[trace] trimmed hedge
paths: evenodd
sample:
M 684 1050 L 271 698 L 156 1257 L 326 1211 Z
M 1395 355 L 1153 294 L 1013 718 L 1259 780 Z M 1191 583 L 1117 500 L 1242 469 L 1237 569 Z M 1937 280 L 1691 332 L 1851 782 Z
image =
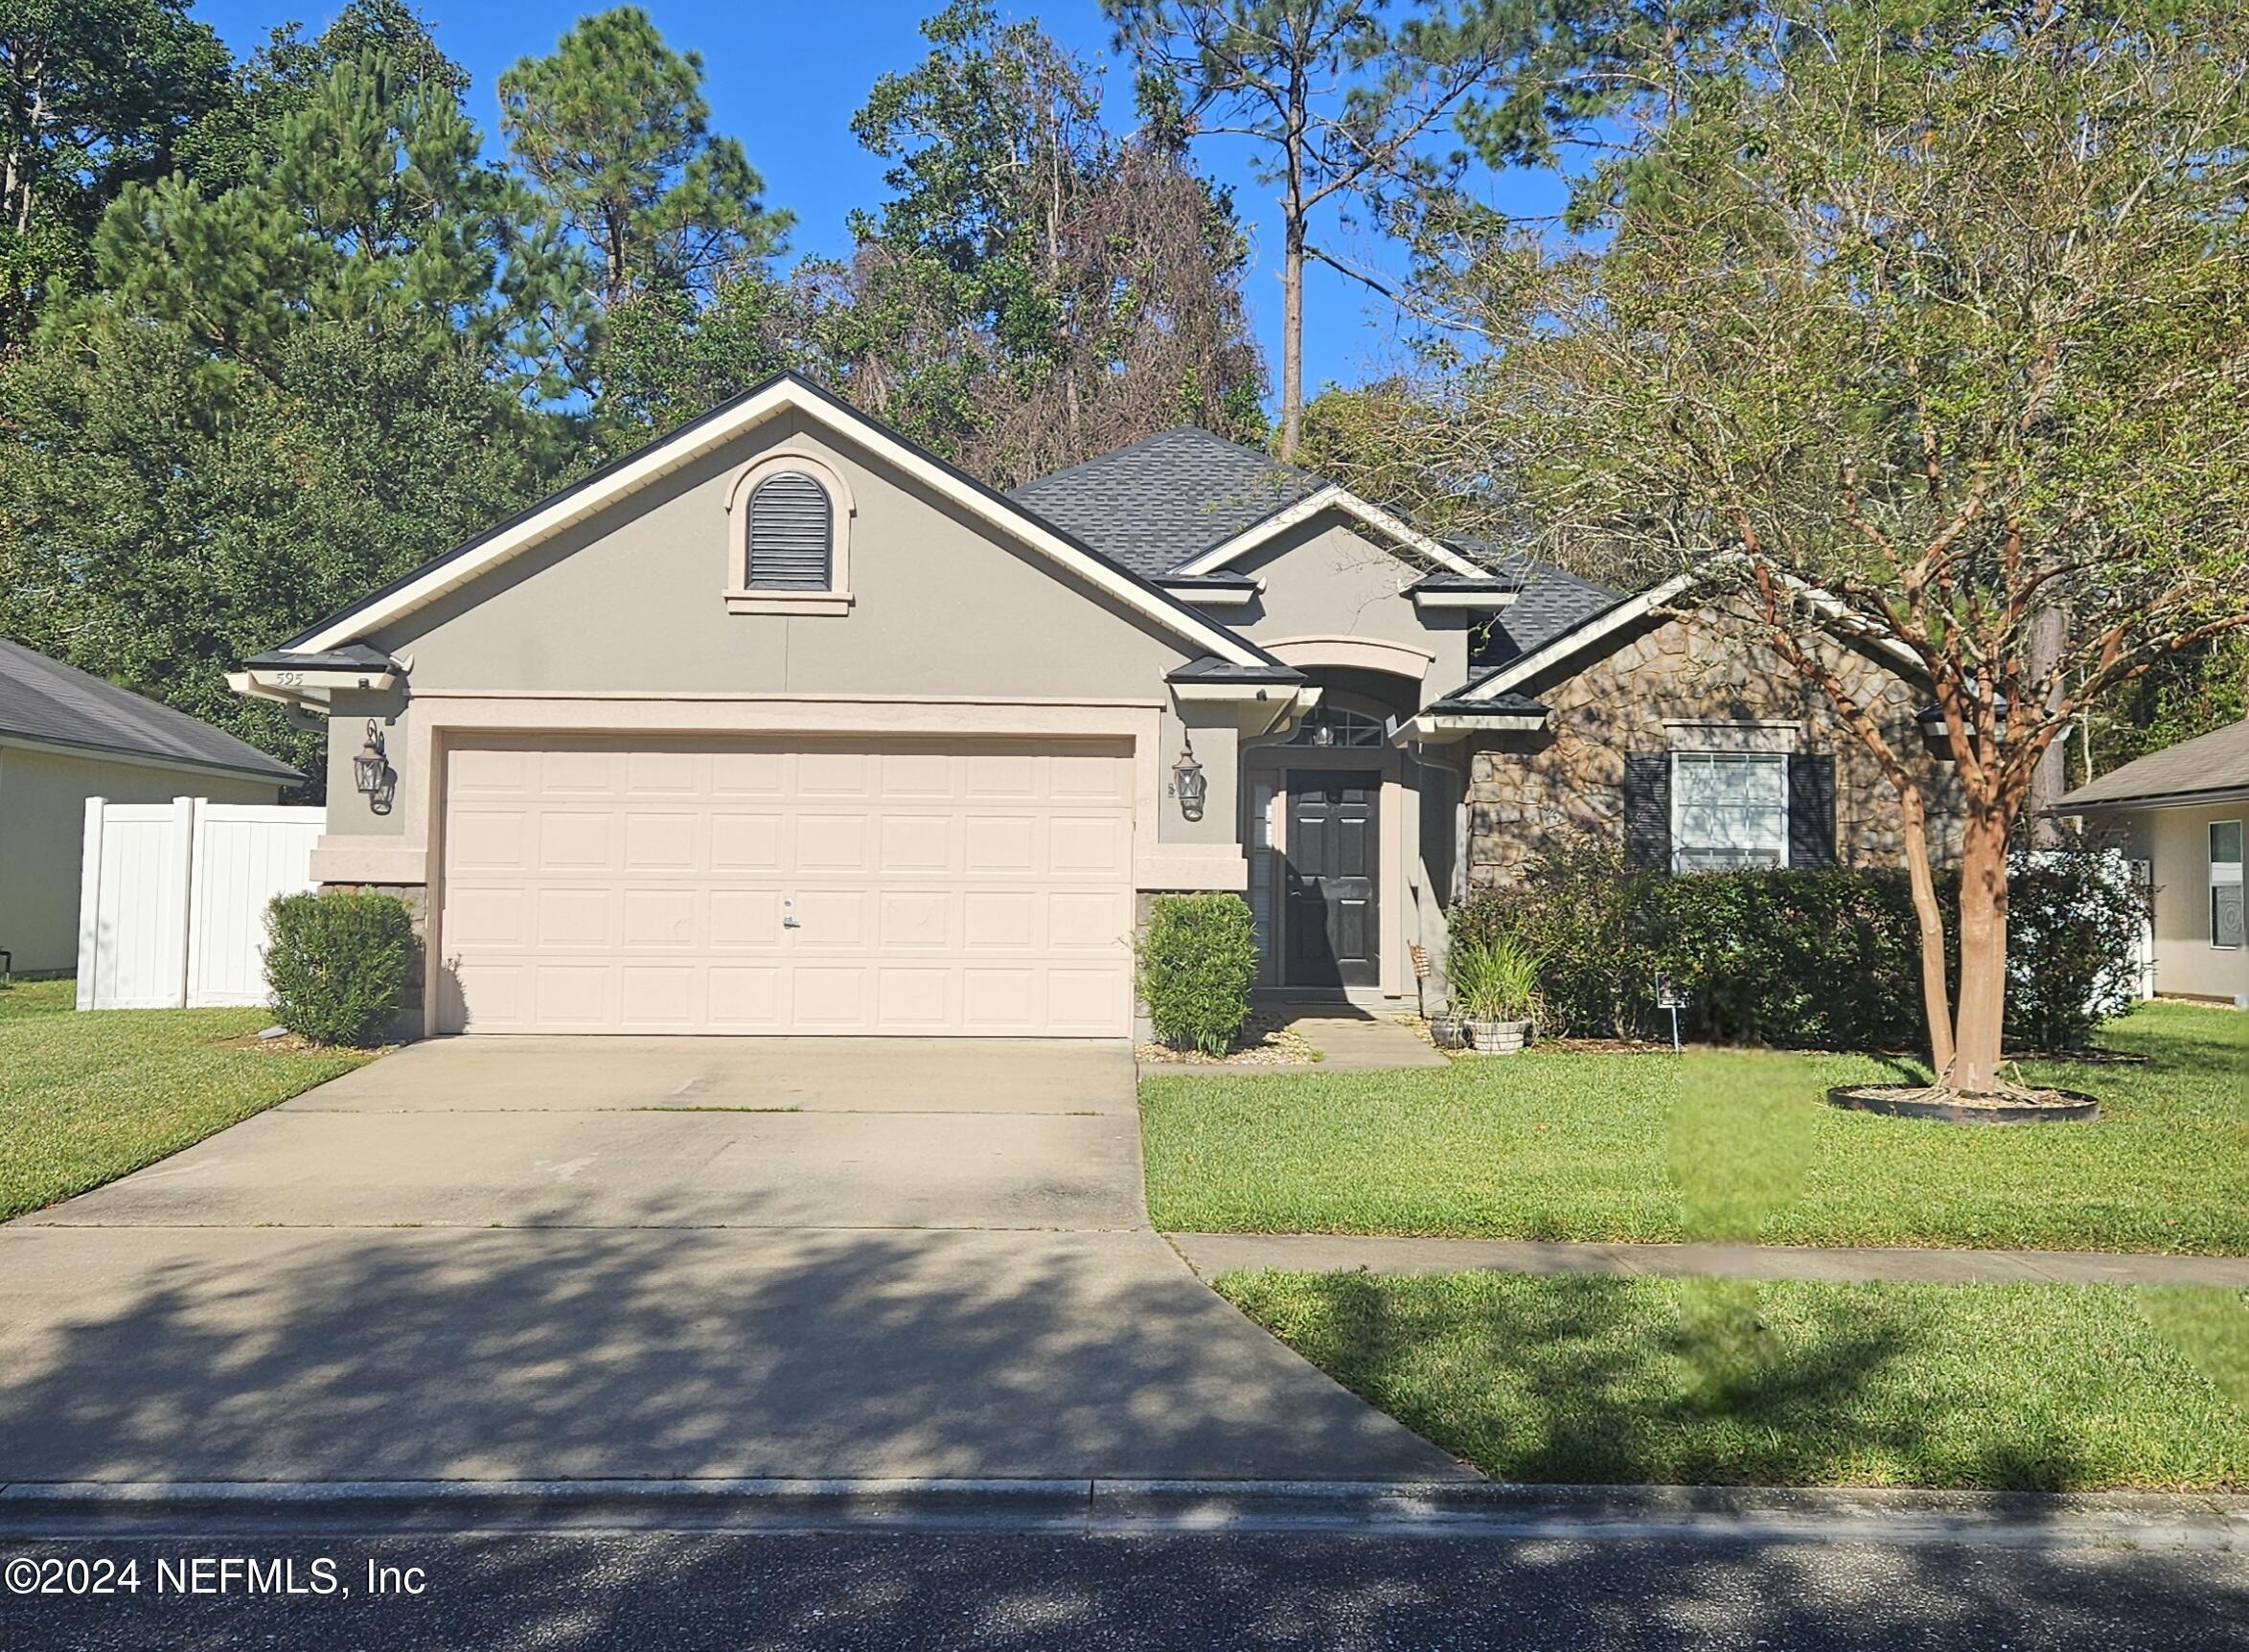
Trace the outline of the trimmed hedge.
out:
M 1251 912 L 1241 898 L 1228 894 L 1157 896 L 1146 931 L 1138 943 L 1137 991 L 1148 1007 L 1157 1039 L 1170 1047 L 1224 1055 L 1250 1013 L 1250 994 L 1257 970 L 1257 952 Z
M 1480 890 L 1450 915 L 1453 935 L 1519 932 L 1542 957 L 1541 995 L 1551 1030 L 1571 1035 L 1633 1037 L 1667 1034 L 1668 1015 L 1655 1007 L 1655 976 L 1663 973 L 1689 995 L 1681 1028 L 1706 1041 L 1826 1049 L 1911 1049 L 1925 1044 L 1916 922 L 1904 871 L 1788 870 L 1671 875 L 1625 870 L 1614 848 L 1582 840 L 1549 851 L 1519 886 Z M 2010 877 L 2008 1040 L 2014 1046 L 2060 1050 L 2083 1045 L 2099 1022 L 2130 1008 L 2143 898 L 2123 882 L 2113 860 L 2088 851 L 2015 856 Z M 1937 890 L 1957 950 L 1957 877 L 1939 872 Z
M 418 946 L 408 906 L 395 896 L 333 890 L 278 896 L 268 905 L 265 971 L 281 1025 L 317 1044 L 365 1046 L 379 1042 L 397 1021 Z

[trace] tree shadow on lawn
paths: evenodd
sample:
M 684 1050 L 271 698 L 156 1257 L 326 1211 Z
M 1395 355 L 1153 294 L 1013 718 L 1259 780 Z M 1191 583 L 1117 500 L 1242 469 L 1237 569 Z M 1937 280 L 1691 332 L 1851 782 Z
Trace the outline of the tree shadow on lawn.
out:
M 2176 1415 L 2146 1415 L 2164 1385 L 2151 1376 L 2127 1392 L 2105 1389 L 2097 1350 L 2057 1353 L 2053 1369 L 2023 1369 L 2023 1346 L 2042 1336 L 2034 1287 L 1902 1287 L 1480 1273 L 1388 1280 L 1364 1273 L 1298 1275 L 1243 1273 L 1221 1282 L 1230 1298 L 1356 1392 L 1498 1478 L 1543 1482 L 1726 1484 L 1899 1484 L 2024 1491 L 2239 1480 L 2249 1460 L 2249 1433 L 2210 1395 L 2182 1401 Z M 1948 1293 L 1967 1294 L 1989 1318 L 1956 1319 L 1929 1310 Z M 2052 1333 L 2090 1335 L 2083 1321 Z M 2118 1318 L 2135 1317 L 2120 1296 Z

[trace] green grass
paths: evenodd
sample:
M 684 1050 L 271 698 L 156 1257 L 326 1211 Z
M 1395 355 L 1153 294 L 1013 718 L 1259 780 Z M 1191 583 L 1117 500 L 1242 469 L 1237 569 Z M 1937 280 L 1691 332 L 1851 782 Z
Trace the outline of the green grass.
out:
M 1517 1057 L 1462 1060 L 1449 1068 L 1369 1074 L 1162 1075 L 1141 1085 L 1149 1204 L 1157 1226 L 1169 1230 L 1380 1233 L 1640 1241 L 1728 1236 L 1771 1243 L 2075 1249 L 2249 1254 L 2249 1016 L 2221 1009 L 2155 1002 L 2106 1030 L 2110 1048 L 2149 1058 L 2147 1066 L 2028 1063 L 2029 1077 L 2097 1094 L 2104 1114 L 2093 1124 L 1977 1129 L 1848 1113 L 1824 1104 L 1824 1088 L 1840 1081 L 1917 1077 L 1876 1058 L 1722 1049 L 1688 1056 L 1530 1051 Z
M 223 1046 L 270 1023 L 270 1012 L 259 1009 L 73 1012 L 74 982 L 63 980 L 0 986 L 0 1220 L 36 1209 L 140 1168 L 371 1059 L 350 1050 L 288 1051 Z
M 1261 1323 L 1371 1403 L 1495 1477 L 1526 1481 L 1875 1485 L 2060 1490 L 2109 1488 L 2238 1489 L 2249 1485 L 2249 1404 L 2237 1365 L 2249 1302 L 2224 1291 L 2143 1293 L 2121 1287 L 1849 1285 L 1473 1273 L 1424 1277 L 1253 1273 L 1224 1275 L 1216 1287 Z

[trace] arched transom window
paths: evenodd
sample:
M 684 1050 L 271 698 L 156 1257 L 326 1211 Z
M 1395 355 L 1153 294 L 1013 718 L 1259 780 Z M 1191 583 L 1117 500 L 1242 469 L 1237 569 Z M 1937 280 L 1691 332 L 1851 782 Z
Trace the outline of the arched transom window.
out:
M 727 495 L 729 567 L 726 600 L 730 612 L 839 614 L 849 609 L 848 535 L 854 508 L 846 484 L 833 467 L 807 454 L 778 453 L 753 464 L 737 477 Z
M 1328 747 L 1380 747 L 1386 743 L 1387 731 L 1384 721 L 1371 715 L 1347 708 L 1320 705 L 1308 712 L 1290 738 L 1290 745 Z

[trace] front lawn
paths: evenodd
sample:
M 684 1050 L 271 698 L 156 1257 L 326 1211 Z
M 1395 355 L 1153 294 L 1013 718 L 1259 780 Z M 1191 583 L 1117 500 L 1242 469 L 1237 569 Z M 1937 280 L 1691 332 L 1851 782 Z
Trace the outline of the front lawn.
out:
M 2249 1253 L 2249 1016 L 2222 1009 L 2154 1002 L 2106 1029 L 2107 1045 L 2148 1064 L 2027 1063 L 2028 1077 L 2098 1095 L 2103 1116 L 2093 1124 L 1968 1128 L 1841 1112 L 1822 1099 L 1831 1083 L 1912 1076 L 1876 1058 L 1738 1050 L 1610 1055 L 1534 1050 L 1516 1057 L 1465 1059 L 1446 1069 L 1361 1074 L 1159 1076 L 1141 1086 L 1149 1205 L 1157 1226 L 1169 1230 L 1376 1233 L 1640 1241 L 1733 1236 L 1775 1244 L 1891 1245 Z
M 229 1044 L 270 1023 L 271 1013 L 260 1008 L 74 1013 L 74 982 L 63 980 L 0 986 L 0 1220 L 22 1214 L 123 1176 L 371 1059 L 362 1052 L 283 1050 Z
M 2238 1294 L 2095 1287 L 1844 1285 L 1474 1273 L 1422 1277 L 1251 1273 L 1222 1276 L 1216 1288 L 1284 1341 L 1373 1404 L 1497 1478 L 1530 1481 L 1866 1485 L 2059 1490 L 2249 1487 L 2249 1374 L 2238 1369 L 2249 1308 Z

